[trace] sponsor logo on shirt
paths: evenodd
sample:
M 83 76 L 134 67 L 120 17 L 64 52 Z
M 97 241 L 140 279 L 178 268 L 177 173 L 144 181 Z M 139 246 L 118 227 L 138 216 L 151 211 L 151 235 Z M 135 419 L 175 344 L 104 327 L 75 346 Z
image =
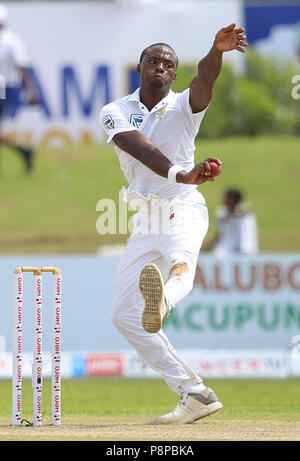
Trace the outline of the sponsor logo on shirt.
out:
M 130 117 L 130 123 L 137 128 L 139 128 L 142 123 L 144 119 L 144 115 L 138 114 L 132 114 Z
M 107 115 L 103 120 L 104 127 L 109 130 L 110 129 L 114 129 L 114 122 L 111 116 L 109 115 Z
M 166 108 L 165 107 L 163 108 L 158 111 L 157 112 L 156 114 L 158 119 L 161 119 L 163 116 L 165 112 Z

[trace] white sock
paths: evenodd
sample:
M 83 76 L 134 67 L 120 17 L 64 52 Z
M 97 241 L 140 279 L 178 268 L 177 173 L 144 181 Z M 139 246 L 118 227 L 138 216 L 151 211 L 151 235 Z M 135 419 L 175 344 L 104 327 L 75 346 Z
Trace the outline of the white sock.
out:
M 184 390 L 188 393 L 193 393 L 195 394 L 199 393 L 205 389 L 207 387 L 202 383 L 199 383 L 188 386 L 185 386 Z

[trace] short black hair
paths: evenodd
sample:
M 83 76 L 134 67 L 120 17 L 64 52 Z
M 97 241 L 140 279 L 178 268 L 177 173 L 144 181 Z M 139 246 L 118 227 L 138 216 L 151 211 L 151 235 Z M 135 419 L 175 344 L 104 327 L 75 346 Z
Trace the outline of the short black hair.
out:
M 243 195 L 241 191 L 237 189 L 230 189 L 226 190 L 226 196 L 229 197 L 237 203 L 241 202 L 243 198 Z
M 163 46 L 167 47 L 171 50 L 172 50 L 176 58 L 176 67 L 177 67 L 179 62 L 178 57 L 176 53 L 172 47 L 166 43 L 154 43 L 145 48 L 142 52 L 140 56 L 139 63 L 141 64 L 142 61 L 146 52 L 146 51 L 155 46 Z

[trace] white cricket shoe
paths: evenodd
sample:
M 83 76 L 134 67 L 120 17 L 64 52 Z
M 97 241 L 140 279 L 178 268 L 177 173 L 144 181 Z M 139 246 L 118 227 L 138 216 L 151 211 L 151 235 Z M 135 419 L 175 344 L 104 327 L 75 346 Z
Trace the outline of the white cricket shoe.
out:
M 218 401 L 216 394 L 209 388 L 207 387 L 199 393 L 193 393 L 189 394 L 184 391 L 176 406 L 172 412 L 159 417 L 151 423 L 153 424 L 187 424 L 192 423 L 204 417 L 211 415 L 223 407 L 222 403 Z
M 145 266 L 141 271 L 139 284 L 141 292 L 145 301 L 145 305 L 142 316 L 142 327 L 149 333 L 157 333 L 161 328 L 170 313 L 170 307 L 164 295 L 164 286 L 161 274 L 157 266 L 151 263 Z

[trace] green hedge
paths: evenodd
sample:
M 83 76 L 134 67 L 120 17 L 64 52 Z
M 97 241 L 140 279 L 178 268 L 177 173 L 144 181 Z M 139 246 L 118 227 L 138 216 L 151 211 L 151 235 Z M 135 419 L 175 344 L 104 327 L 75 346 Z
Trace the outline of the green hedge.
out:
M 293 76 L 300 73 L 293 63 L 288 63 L 272 58 L 266 58 L 249 49 L 245 57 L 245 68 L 243 74 L 239 74 L 227 63 L 223 64 L 222 71 L 215 84 L 213 99 L 201 127 L 201 137 L 205 136 L 210 138 L 238 135 L 284 134 L 288 135 L 300 134 L 300 100 L 293 100 L 291 95 L 292 85 L 291 81 Z M 197 69 L 196 66 L 179 66 L 177 79 L 173 86 L 173 91 L 182 91 L 187 88 Z

